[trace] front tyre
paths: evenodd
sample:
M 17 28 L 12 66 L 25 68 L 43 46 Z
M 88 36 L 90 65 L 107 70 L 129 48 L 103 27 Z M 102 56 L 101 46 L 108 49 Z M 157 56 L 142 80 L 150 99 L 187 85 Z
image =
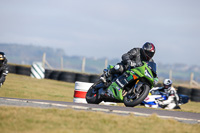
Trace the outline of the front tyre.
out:
M 148 85 L 144 84 L 139 88 L 139 89 L 138 93 L 132 93 L 128 94 L 128 93 L 124 96 L 124 100 L 123 101 L 126 107 L 133 107 L 141 103 L 142 103 L 149 93 L 150 87 Z
M 101 101 L 100 97 L 98 93 L 98 89 L 94 89 L 96 88 L 94 87 L 102 82 L 97 82 L 96 84 L 90 87 L 86 94 L 86 99 L 87 103 L 92 104 L 99 104 L 102 100 Z

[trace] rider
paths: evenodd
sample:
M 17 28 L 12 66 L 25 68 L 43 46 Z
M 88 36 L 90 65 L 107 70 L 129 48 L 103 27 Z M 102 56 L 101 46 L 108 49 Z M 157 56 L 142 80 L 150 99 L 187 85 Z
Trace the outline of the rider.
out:
M 7 60 L 5 55 L 4 52 L 0 52 L 0 88 L 2 86 L 5 81 L 5 77 L 6 77 L 8 73 L 8 69 Z
M 155 52 L 155 47 L 153 43 L 147 42 L 142 46 L 144 47 L 140 48 L 134 48 L 129 51 L 126 53 L 122 55 L 122 61 L 116 65 L 111 69 L 108 71 L 104 71 L 104 73 L 101 77 L 102 81 L 105 82 L 106 82 L 106 78 L 112 76 L 114 74 L 121 74 L 126 70 L 127 70 L 129 66 L 134 67 L 138 67 L 143 65 L 142 61 L 154 62 L 152 58 L 154 56 Z
M 158 104 L 165 109 L 180 109 L 179 104 L 178 106 L 178 102 L 179 98 L 175 89 L 172 85 L 172 80 L 168 79 L 165 79 L 163 83 L 163 87 L 160 87 L 157 89 L 161 92 L 165 93 L 167 96 L 167 100 L 162 101 L 158 101 Z

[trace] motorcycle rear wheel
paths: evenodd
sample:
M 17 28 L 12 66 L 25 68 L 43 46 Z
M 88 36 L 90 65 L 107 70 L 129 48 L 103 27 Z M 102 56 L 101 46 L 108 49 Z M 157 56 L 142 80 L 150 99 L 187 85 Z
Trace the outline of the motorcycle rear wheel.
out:
M 134 94 L 133 93 L 129 94 L 127 93 L 124 97 L 123 101 L 126 107 L 133 107 L 141 103 L 142 103 L 149 93 L 150 87 L 148 85 L 144 84 L 143 84 L 140 89 L 141 91 L 139 94 L 138 98 L 134 97 L 133 98 Z

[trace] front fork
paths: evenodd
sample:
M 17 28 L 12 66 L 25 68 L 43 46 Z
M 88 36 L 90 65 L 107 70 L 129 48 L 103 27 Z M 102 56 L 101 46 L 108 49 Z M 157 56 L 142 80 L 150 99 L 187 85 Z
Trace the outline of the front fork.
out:
M 131 88 L 128 92 L 129 95 L 133 95 L 130 97 L 138 97 L 140 93 L 140 88 L 142 87 L 143 83 L 141 81 L 137 80 L 134 86 L 134 87 Z
M 132 91 L 135 93 L 136 91 L 136 89 L 138 85 L 137 85 L 139 81 L 140 80 L 137 80 L 134 87 Z

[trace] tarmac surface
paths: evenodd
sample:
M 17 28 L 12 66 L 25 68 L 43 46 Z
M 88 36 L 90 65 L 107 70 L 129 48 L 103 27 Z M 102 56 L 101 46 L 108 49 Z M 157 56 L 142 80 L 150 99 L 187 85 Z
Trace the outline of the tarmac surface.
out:
M 77 110 L 96 111 L 98 111 L 108 113 L 112 113 L 122 115 L 128 115 L 132 114 L 136 116 L 149 116 L 153 114 L 156 114 L 158 117 L 166 119 L 174 119 L 181 122 L 192 124 L 200 124 L 200 113 L 183 112 L 179 111 L 174 111 L 158 109 L 139 108 L 127 107 L 116 106 L 104 105 L 89 104 L 81 103 L 68 102 L 60 101 L 39 100 L 37 99 L 22 99 L 16 98 L 0 97 L 0 106 L 26 106 L 31 107 L 50 108 L 71 108 Z

